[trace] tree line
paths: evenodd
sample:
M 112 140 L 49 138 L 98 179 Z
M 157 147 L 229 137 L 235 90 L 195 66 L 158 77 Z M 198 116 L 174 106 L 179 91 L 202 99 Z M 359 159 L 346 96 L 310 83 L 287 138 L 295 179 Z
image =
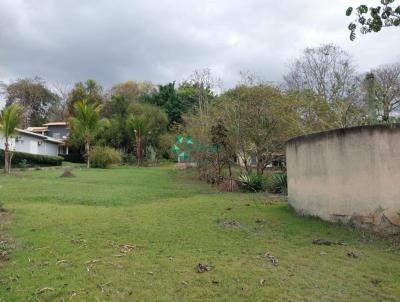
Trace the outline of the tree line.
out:
M 323 45 L 318 47 L 305 49 L 301 56 L 292 61 L 281 83 L 276 84 L 267 82 L 251 74 L 242 74 L 239 82 L 232 88 L 216 93 L 221 81 L 215 78 L 209 69 L 195 71 L 187 80 L 159 85 L 148 82 L 129 81 L 117 84 L 106 91 L 94 79 L 76 83 L 73 87 L 63 84 L 49 84 L 39 78 L 20 79 L 8 84 L 2 84 L 2 94 L 5 99 L 7 108 L 14 104 L 19 104 L 20 127 L 39 126 L 48 121 L 70 121 L 71 132 L 69 144 L 89 155 L 92 145 L 108 146 L 121 151 L 126 162 L 134 161 L 140 164 L 162 158 L 175 158 L 170 149 L 177 134 L 187 134 L 193 137 L 196 147 L 190 152 L 198 164 L 201 176 L 212 182 L 219 182 L 232 174 L 232 166 L 240 162 L 248 173 L 253 169 L 248 160 L 252 155 L 256 158 L 255 169 L 258 174 L 263 174 L 267 166 L 284 155 L 284 143 L 289 137 L 330 129 L 369 124 L 397 122 L 397 112 L 400 106 L 400 62 L 378 67 L 365 74 L 358 73 L 352 57 L 336 45 Z

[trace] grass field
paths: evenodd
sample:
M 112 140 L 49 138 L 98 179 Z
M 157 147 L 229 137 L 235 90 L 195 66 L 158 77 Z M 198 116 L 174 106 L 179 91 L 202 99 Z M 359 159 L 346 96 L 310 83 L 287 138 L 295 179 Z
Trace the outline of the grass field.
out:
M 312 219 L 298 217 L 290 212 L 286 203 L 261 194 L 219 193 L 210 187 L 191 178 L 190 172 L 177 170 L 172 167 L 153 168 L 116 168 L 107 170 L 75 169 L 75 178 L 58 178 L 63 170 L 50 170 L 19 172 L 11 176 L 0 176 L 0 199 L 11 214 L 11 221 L 4 221 L 0 226 L 1 235 L 14 245 L 10 260 L 0 265 L 0 301 L 234 301 L 400 301 L 400 252 L 384 242 L 364 239 L 346 228 Z M 347 245 L 318 246 L 311 242 L 319 238 L 334 241 L 345 241 Z M 212 271 L 201 273 L 195 271 L 198 262 L 212 266 Z M 275 256 L 280 262 L 275 266 L 265 253 Z M 354 252 L 359 258 L 348 257 L 347 252 Z

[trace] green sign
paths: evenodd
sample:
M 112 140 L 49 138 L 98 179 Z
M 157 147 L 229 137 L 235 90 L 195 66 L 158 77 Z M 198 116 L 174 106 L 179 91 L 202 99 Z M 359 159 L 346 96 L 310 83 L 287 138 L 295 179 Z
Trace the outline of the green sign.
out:
M 189 153 L 193 148 L 193 140 L 191 136 L 190 135 L 184 136 L 182 134 L 178 134 L 175 139 L 175 143 L 172 147 L 171 150 L 177 157 L 179 162 L 186 161 L 189 159 Z

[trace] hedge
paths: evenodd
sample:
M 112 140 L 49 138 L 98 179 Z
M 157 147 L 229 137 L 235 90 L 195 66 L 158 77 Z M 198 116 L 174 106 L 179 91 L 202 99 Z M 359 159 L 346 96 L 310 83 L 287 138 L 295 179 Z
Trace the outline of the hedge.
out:
M 76 163 L 85 163 L 85 160 L 81 154 L 77 153 L 72 153 L 63 155 L 62 156 L 64 160 L 64 161 Z
M 24 160 L 26 160 L 26 164 L 33 166 L 35 165 L 42 166 L 59 166 L 62 164 L 63 158 L 59 156 L 53 156 L 34 154 L 19 152 L 13 152 L 12 159 L 12 164 L 17 165 L 23 161 Z M 0 166 L 4 166 L 4 150 L 0 150 Z

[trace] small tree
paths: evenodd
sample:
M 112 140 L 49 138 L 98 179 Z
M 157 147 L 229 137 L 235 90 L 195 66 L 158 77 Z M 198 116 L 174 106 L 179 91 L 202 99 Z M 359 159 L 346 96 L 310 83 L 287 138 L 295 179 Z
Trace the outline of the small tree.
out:
M 101 129 L 100 111 L 100 107 L 97 103 L 88 104 L 87 99 L 82 101 L 78 101 L 75 105 L 75 116 L 70 119 L 71 132 L 71 136 L 76 140 L 84 143 L 87 160 L 87 168 L 90 168 L 90 147 L 95 137 Z
M 166 132 L 168 123 L 168 119 L 166 114 L 159 107 L 149 104 L 144 103 L 142 104 L 132 104 L 131 109 L 130 107 L 132 113 L 129 117 L 127 122 L 129 128 L 133 130 L 135 136 L 136 154 L 138 166 L 142 164 L 146 149 L 149 145 L 158 146 L 158 139 L 160 135 Z
M 135 115 L 131 115 L 128 121 L 129 125 L 133 130 L 135 135 L 136 147 L 136 152 L 137 164 L 140 166 L 143 162 L 143 140 L 146 135 L 147 131 L 146 118 L 145 114 Z
M 21 121 L 20 116 L 21 108 L 18 104 L 14 103 L 14 104 L 10 105 L 3 109 L 0 116 L 1 130 L 3 134 L 5 139 L 4 148 L 4 160 L 5 158 L 4 171 L 6 173 L 11 173 L 11 166 L 10 145 L 10 141 L 11 136 L 15 133 L 15 128 L 19 125 Z
M 211 141 L 213 145 L 216 152 L 216 160 L 217 180 L 218 183 L 222 178 L 222 170 L 225 165 L 228 167 L 229 179 L 231 179 L 232 175 L 232 162 L 233 154 L 231 146 L 229 141 L 227 128 L 223 124 L 222 120 L 217 120 L 219 121 L 215 125 L 211 127 Z

